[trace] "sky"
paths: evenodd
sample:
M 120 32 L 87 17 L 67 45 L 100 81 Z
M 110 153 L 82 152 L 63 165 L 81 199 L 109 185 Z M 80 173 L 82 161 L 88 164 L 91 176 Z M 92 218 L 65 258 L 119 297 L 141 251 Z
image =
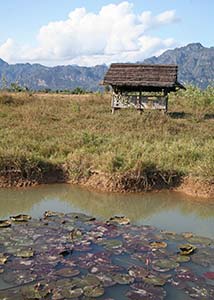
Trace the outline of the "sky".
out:
M 132 0 L 124 1 L 102 0 L 98 1 L 92 0 L 82 0 L 78 1 L 70 0 L 2 0 L 0 14 L 0 57 L 9 63 L 41 63 L 48 66 L 74 64 L 90 66 L 104 63 L 109 64 L 113 62 L 132 62 L 141 61 L 153 55 L 159 55 L 168 49 L 183 46 L 189 43 L 198 42 L 207 47 L 214 46 L 214 37 L 213 33 L 214 23 L 214 0 Z

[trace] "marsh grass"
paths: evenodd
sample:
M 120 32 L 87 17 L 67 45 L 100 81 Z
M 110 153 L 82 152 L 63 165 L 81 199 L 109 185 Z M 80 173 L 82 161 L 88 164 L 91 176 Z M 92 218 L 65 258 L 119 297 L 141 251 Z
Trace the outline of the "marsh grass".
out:
M 36 94 L 32 95 L 27 93 L 5 94 L 0 94 L 0 174 L 5 177 L 11 169 L 22 174 L 22 177 L 37 181 L 44 181 L 45 174 L 49 174 L 59 169 L 66 172 L 66 178 L 77 179 L 90 177 L 94 171 L 119 176 L 130 173 L 139 174 L 145 174 L 145 172 L 158 172 L 169 175 L 166 180 L 170 178 L 171 174 L 177 174 L 181 176 L 190 176 L 210 181 L 214 180 L 214 88 L 209 88 L 203 92 L 191 87 L 186 90 L 170 96 L 169 105 L 169 115 L 163 115 L 156 111 L 147 111 L 140 115 L 133 110 L 121 110 L 112 115 L 110 111 L 111 94 L 99 95 L 78 95 Z

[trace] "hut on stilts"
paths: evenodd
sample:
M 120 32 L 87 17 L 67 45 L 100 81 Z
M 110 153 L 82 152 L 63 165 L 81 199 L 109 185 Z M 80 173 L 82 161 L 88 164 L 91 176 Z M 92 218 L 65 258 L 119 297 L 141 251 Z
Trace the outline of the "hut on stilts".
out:
M 120 63 L 115 63 L 111 65 L 104 78 L 103 84 L 108 85 L 112 87 L 112 114 L 118 109 L 133 107 L 141 112 L 146 109 L 155 109 L 166 113 L 168 109 L 168 92 L 174 92 L 180 88 L 184 88 L 184 86 L 178 82 L 177 78 L 178 68 L 176 65 L 148 65 L 142 64 Z

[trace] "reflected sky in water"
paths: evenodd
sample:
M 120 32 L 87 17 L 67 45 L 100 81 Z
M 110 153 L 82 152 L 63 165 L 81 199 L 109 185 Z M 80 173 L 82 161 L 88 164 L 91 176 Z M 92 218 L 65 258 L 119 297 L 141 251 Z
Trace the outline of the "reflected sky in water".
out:
M 207 236 L 214 237 L 214 202 L 209 202 L 192 198 L 182 194 L 168 191 L 143 194 L 123 194 L 101 193 L 66 184 L 59 185 L 49 185 L 24 189 L 0 189 L 0 218 L 3 219 L 11 215 L 22 213 L 26 213 L 36 217 L 41 217 L 45 210 L 50 210 L 64 212 L 83 212 L 95 216 L 100 219 L 106 219 L 115 215 L 125 215 L 131 219 L 132 223 L 139 224 L 150 224 L 154 225 L 160 229 L 175 231 L 180 232 L 188 231 Z

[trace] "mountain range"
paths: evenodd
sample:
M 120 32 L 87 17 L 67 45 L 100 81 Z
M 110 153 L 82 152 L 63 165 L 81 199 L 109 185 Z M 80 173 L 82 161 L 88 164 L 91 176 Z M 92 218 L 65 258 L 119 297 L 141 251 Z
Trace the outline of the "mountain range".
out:
M 108 68 L 106 65 L 100 65 L 93 67 L 82 67 L 75 65 L 48 67 L 38 64 L 31 64 L 27 63 L 23 64 L 9 64 L 1 59 L 0 60 L 0 86 L 7 85 L 8 87 L 12 83 L 18 83 L 18 85 L 34 90 L 43 90 L 47 89 L 56 90 L 71 90 L 80 87 L 87 90 L 95 91 L 100 89 L 100 84 Z M 145 60 L 141 63 L 150 64 L 177 64 L 179 68 L 179 73 L 178 78 L 180 82 L 187 84 L 192 84 L 204 89 L 210 84 L 214 85 L 214 47 L 207 48 L 202 46 L 200 43 L 194 43 L 183 47 L 165 51 L 164 53 L 157 57 L 152 57 Z

